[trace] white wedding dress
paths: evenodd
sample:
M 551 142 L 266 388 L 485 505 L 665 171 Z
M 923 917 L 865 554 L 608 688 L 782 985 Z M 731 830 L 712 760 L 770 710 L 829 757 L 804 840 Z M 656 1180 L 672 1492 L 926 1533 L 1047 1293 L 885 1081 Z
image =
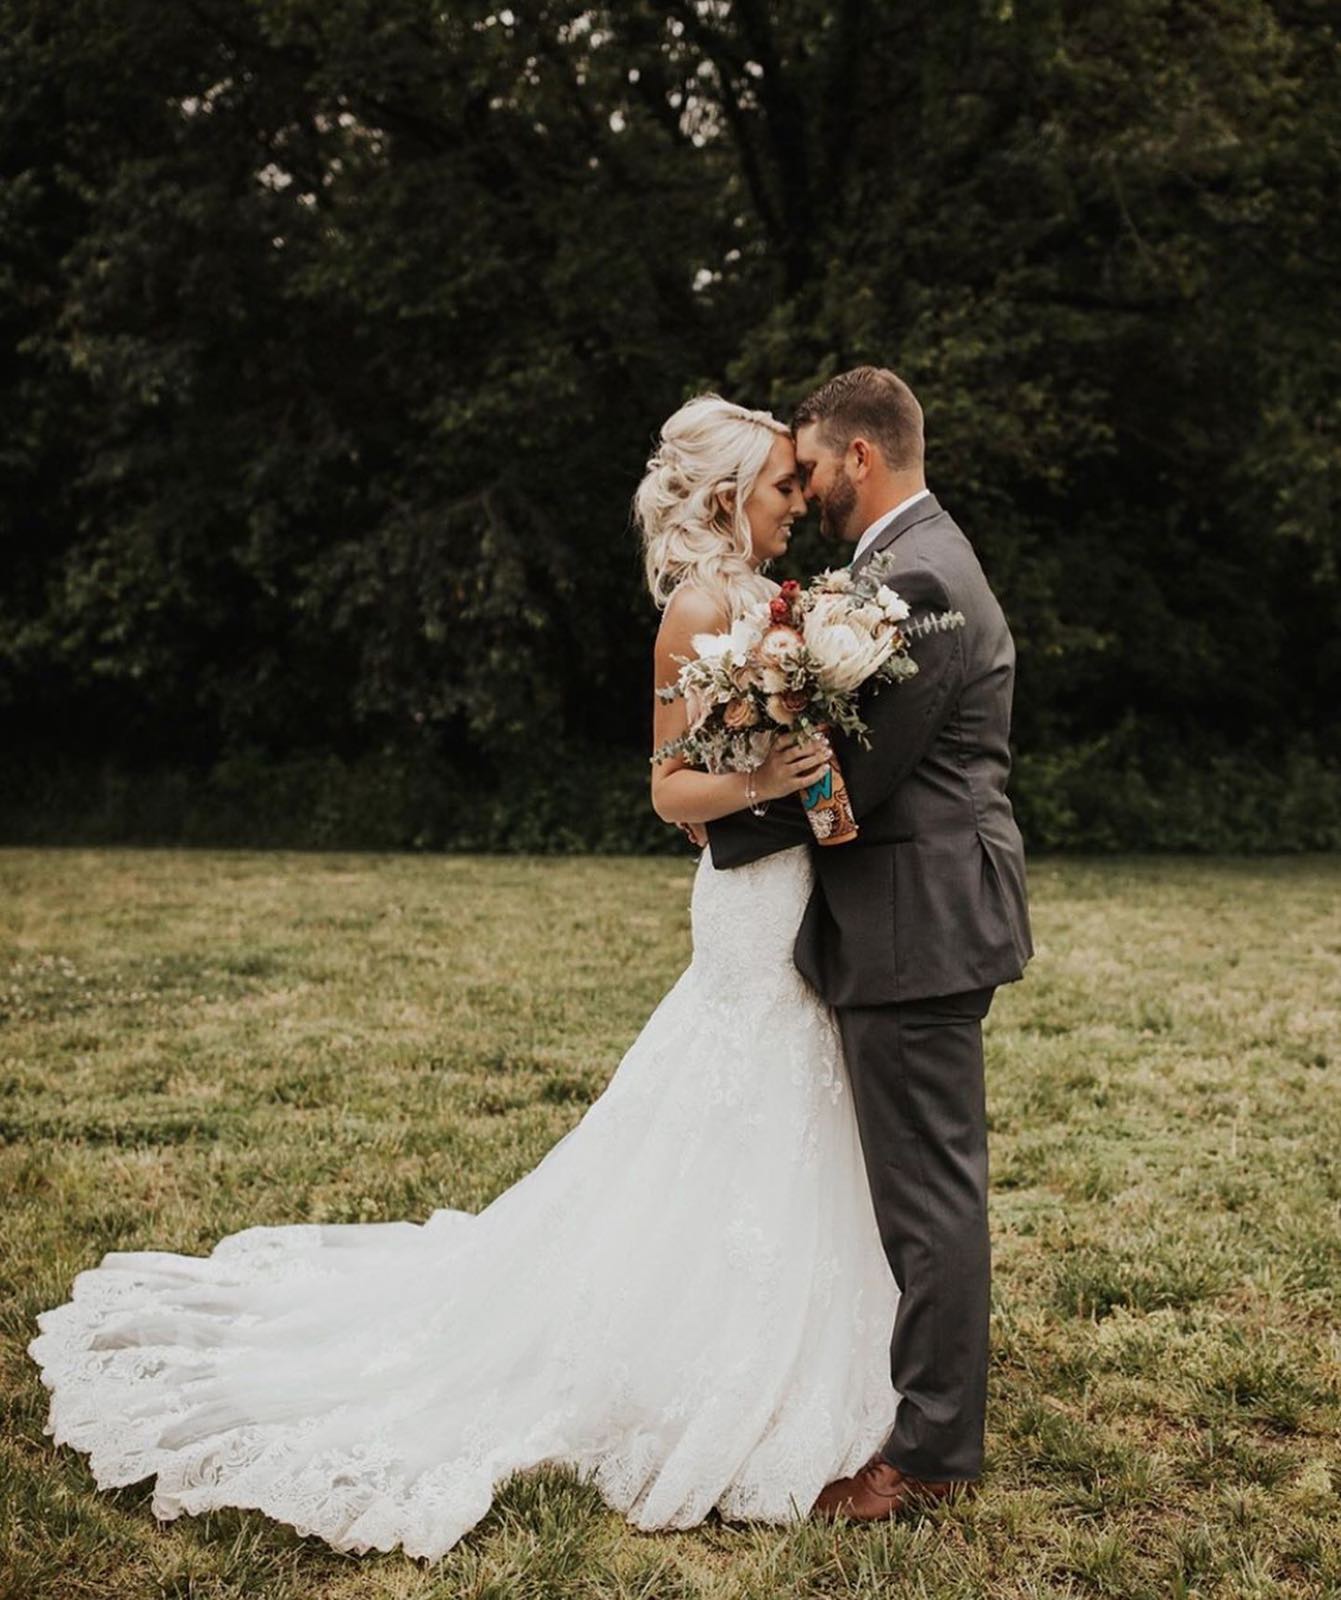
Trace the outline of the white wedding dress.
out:
M 391 1550 L 436 1559 L 486 1514 L 499 1481 L 542 1462 L 572 1465 L 640 1529 L 686 1528 L 716 1507 L 724 1517 L 784 1522 L 806 1515 L 824 1483 L 863 1464 L 890 1429 L 898 1399 L 890 1384 L 888 1346 L 898 1293 L 878 1238 L 836 1026 L 792 964 L 791 946 L 811 885 L 810 851 L 802 845 L 733 871 L 715 871 L 705 851 L 693 886 L 693 959 L 629 1049 L 603 1094 L 530 1173 L 478 1214 L 439 1209 L 423 1223 L 256 1226 L 223 1239 L 207 1259 L 163 1252 L 113 1252 L 75 1280 L 72 1302 L 42 1314 L 30 1350 L 52 1392 L 47 1433 L 87 1454 L 101 1489 L 156 1477 L 153 1510 L 163 1520 L 218 1507 L 253 1507 L 346 1551 Z

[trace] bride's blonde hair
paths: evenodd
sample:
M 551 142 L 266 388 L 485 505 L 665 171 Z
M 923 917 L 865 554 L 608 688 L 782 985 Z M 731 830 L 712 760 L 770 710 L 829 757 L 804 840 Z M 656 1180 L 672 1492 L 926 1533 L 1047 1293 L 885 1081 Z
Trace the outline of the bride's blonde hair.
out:
M 633 516 L 642 536 L 647 583 L 657 607 L 663 608 L 677 588 L 687 581 L 726 595 L 734 615 L 755 599 L 771 597 L 776 588 L 750 565 L 751 535 L 744 508 L 778 435 L 788 435 L 788 428 L 769 413 L 736 405 L 711 392 L 690 399 L 666 421 L 633 500 Z

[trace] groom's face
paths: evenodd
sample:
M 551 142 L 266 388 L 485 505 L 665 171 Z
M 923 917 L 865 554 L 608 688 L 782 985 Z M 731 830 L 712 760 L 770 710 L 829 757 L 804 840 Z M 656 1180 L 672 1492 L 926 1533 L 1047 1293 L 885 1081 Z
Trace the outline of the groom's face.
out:
M 817 503 L 820 515 L 821 537 L 836 542 L 855 540 L 861 532 L 857 510 L 857 488 L 847 470 L 845 454 L 834 450 L 822 441 L 819 423 L 802 425 L 796 435 L 796 457 L 806 499 Z

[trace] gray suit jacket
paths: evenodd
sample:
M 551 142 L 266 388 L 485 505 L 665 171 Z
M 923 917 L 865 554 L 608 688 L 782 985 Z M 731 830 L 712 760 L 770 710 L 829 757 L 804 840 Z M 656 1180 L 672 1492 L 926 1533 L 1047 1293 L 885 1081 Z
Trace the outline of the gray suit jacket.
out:
M 870 750 L 834 731 L 834 754 L 846 779 L 860 833 L 851 844 L 815 848 L 816 884 L 794 946 L 795 964 L 829 1004 L 837 1006 L 879 1005 L 949 994 L 1019 979 L 1032 953 L 1023 846 L 1006 793 L 1015 650 L 1006 620 L 967 538 L 932 495 L 896 517 L 853 567 L 858 571 L 876 550 L 891 549 L 897 561 L 889 581 L 918 615 L 947 608 L 964 612 L 966 626 L 913 641 L 918 676 L 862 694 L 862 714 L 870 729 Z M 798 799 L 789 796 L 758 819 L 746 809 L 707 825 L 715 867 L 729 869 L 813 838 Z

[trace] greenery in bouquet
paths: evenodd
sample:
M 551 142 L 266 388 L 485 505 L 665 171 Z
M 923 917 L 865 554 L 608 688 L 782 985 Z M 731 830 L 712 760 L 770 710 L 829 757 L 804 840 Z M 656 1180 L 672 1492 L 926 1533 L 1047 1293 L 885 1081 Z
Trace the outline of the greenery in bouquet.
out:
M 771 601 L 759 600 L 737 617 L 727 633 L 694 635 L 695 656 L 682 659 L 676 681 L 657 691 L 662 701 L 684 698 L 689 724 L 684 734 L 660 747 L 651 758 L 655 763 L 678 755 L 689 765 L 715 772 L 753 770 L 766 758 L 774 735 L 785 730 L 809 735 L 821 727 L 835 727 L 869 745 L 868 729 L 858 710 L 858 691 L 911 678 L 919 669 L 910 649 L 915 638 L 964 625 L 963 613 L 947 611 L 912 618 L 909 606 L 888 582 L 894 557 L 881 551 L 855 575 L 847 567 L 824 571 L 804 587 L 789 580 Z

